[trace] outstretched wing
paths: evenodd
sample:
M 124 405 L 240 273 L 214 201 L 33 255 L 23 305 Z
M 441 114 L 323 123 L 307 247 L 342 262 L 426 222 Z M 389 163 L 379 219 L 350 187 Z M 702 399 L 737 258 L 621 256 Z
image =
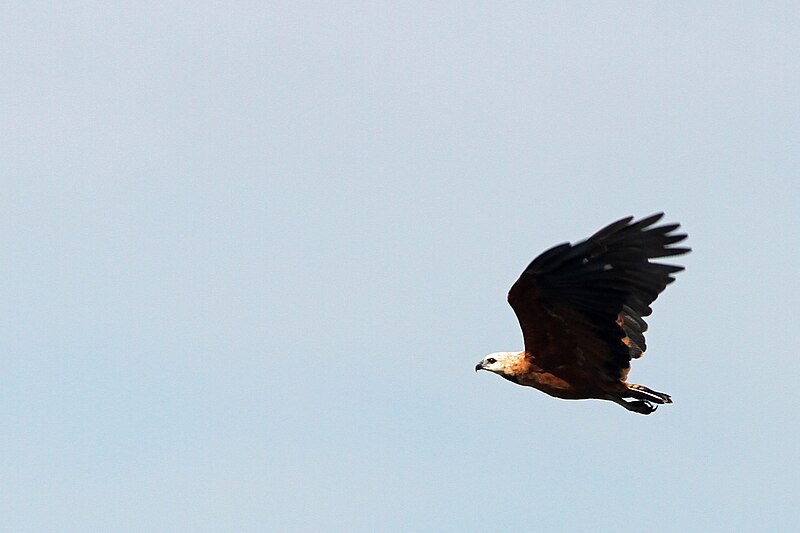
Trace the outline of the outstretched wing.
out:
M 674 233 L 679 224 L 653 226 L 663 217 L 662 212 L 637 221 L 628 217 L 608 225 L 584 241 L 574 244 L 565 243 L 549 249 L 533 260 L 510 289 L 508 299 L 519 320 L 523 333 L 526 353 L 542 370 L 551 371 L 575 367 L 597 374 L 599 378 L 614 381 L 626 378 L 631 358 L 640 357 L 646 348 L 644 336 L 648 324 L 641 318 L 652 313 L 650 305 L 684 267 L 651 262 L 655 258 L 679 255 L 689 252 L 691 248 L 670 246 L 685 239 L 686 234 Z

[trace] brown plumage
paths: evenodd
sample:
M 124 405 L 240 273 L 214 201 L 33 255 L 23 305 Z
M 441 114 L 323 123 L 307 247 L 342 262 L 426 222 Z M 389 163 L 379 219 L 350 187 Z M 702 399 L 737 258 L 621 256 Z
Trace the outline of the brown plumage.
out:
M 524 352 L 499 352 L 489 355 L 476 366 L 476 370 L 488 370 L 521 385 L 534 387 L 552 396 L 567 399 L 603 399 L 613 401 L 632 411 L 646 415 L 656 410 L 656 404 L 671 403 L 670 396 L 626 381 L 631 359 L 640 357 L 646 349 L 644 334 L 648 326 L 642 317 L 652 314 L 650 305 L 684 267 L 651 262 L 655 258 L 679 255 L 689 252 L 691 248 L 671 246 L 687 238 L 685 234 L 677 233 L 678 224 L 654 226 L 662 217 L 662 212 L 635 222 L 631 216 L 612 223 L 578 244 L 565 243 L 551 248 L 532 261 L 509 290 L 508 301 L 518 318 L 524 337 Z

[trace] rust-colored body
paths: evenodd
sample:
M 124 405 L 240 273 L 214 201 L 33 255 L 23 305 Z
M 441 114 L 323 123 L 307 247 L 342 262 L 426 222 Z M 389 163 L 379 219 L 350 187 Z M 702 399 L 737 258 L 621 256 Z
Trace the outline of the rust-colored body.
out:
M 519 352 L 517 364 L 510 365 L 509 374 L 502 376 L 520 385 L 535 388 L 551 396 L 563 399 L 606 399 L 611 394 L 617 394 L 624 393 L 627 388 L 621 381 L 599 381 L 597 376 L 580 368 L 565 366 L 558 367 L 550 370 L 545 370 L 535 364 L 535 357 L 530 356 L 524 352 Z

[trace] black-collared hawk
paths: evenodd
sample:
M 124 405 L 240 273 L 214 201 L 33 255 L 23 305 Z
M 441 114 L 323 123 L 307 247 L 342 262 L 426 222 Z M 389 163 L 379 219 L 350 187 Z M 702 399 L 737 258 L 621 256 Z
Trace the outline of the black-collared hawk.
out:
M 476 370 L 488 370 L 520 385 L 533 387 L 554 397 L 566 399 L 600 399 L 613 401 L 634 412 L 648 414 L 654 412 L 659 404 L 671 403 L 670 395 L 627 382 L 631 359 L 640 358 L 646 349 L 644 334 L 648 326 L 642 318 L 651 314 L 651 304 L 684 267 L 653 262 L 655 258 L 686 254 L 691 248 L 672 246 L 686 238 L 686 234 L 676 232 L 680 224 L 654 225 L 662 218 L 663 212 L 635 221 L 629 216 L 605 227 L 587 239 L 575 244 L 564 243 L 547 250 L 532 261 L 508 292 L 508 301 L 518 318 L 524 338 L 524 350 L 519 352 L 498 352 L 488 355 L 476 366 Z

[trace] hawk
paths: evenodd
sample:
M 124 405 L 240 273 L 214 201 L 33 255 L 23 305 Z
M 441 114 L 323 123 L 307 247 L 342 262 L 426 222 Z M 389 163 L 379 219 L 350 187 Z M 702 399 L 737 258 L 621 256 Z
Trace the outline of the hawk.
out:
M 629 216 L 606 226 L 587 239 L 576 244 L 564 243 L 547 250 L 532 261 L 508 292 L 508 301 L 517 316 L 524 337 L 524 350 L 519 352 L 498 352 L 487 355 L 474 369 L 493 372 L 519 385 L 532 387 L 557 398 L 610 400 L 634 412 L 647 415 L 655 411 L 658 405 L 672 403 L 670 395 L 626 381 L 632 359 L 640 358 L 646 349 L 644 334 L 648 324 L 642 319 L 652 313 L 650 305 L 684 267 L 653 262 L 652 259 L 688 253 L 692 249 L 673 245 L 688 237 L 683 233 L 675 233 L 680 224 L 655 225 L 663 216 L 662 212 L 636 221 Z

